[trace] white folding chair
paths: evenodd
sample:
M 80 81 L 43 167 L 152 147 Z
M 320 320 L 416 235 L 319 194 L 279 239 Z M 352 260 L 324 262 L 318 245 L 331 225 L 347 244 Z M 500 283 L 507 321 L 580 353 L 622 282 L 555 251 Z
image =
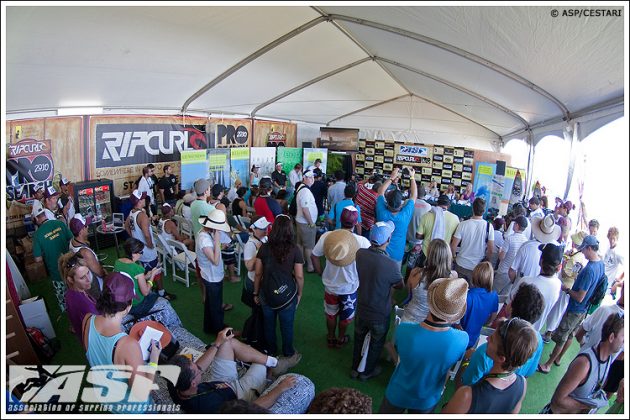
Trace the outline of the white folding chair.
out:
M 237 273 L 240 277 L 241 272 L 240 269 L 241 269 L 241 265 L 243 258 L 245 242 L 243 242 L 241 236 L 238 231 L 235 230 L 234 233 L 236 237 L 237 241 L 237 245 L 235 250 L 236 254 L 237 262 Z
M 162 236 L 156 234 L 154 237 L 157 239 L 155 248 L 161 261 L 163 267 L 167 267 L 168 260 L 172 259 L 172 255 L 173 253 L 170 246 L 165 242 Z
M 196 260 L 196 254 L 188 249 L 182 242 L 176 240 L 168 239 L 167 244 L 172 248 L 172 264 L 173 280 L 183 282 L 188 288 L 190 285 L 190 281 L 189 277 L 191 271 L 196 272 L 195 262 Z M 185 272 L 184 278 L 177 273 L 177 268 Z
M 181 216 L 176 215 L 171 218 L 177 223 L 179 234 L 181 235 L 185 235 L 192 239 L 193 237 L 193 231 L 192 222 L 188 220 Z

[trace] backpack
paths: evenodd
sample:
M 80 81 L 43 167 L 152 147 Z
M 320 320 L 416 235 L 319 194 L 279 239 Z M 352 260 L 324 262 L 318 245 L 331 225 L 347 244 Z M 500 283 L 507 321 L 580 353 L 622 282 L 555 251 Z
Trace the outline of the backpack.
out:
M 268 350 L 266 344 L 264 330 L 264 317 L 261 306 L 254 304 L 252 308 L 252 314 L 248 317 L 244 323 L 242 331 L 242 339 L 249 345 L 261 352 L 267 354 Z
M 37 355 L 42 362 L 50 362 L 55 354 L 56 354 L 57 350 L 50 339 L 46 337 L 40 329 L 35 327 L 26 327 L 26 332 Z
M 596 284 L 593 292 L 589 299 L 588 303 L 589 305 L 589 309 L 598 307 L 605 296 L 608 286 L 608 279 L 605 273 L 599 278 Z
M 268 249 L 268 254 L 264 262 L 264 275 L 261 289 L 264 303 L 274 310 L 278 310 L 283 308 L 289 304 L 295 297 L 297 293 L 297 285 L 295 280 L 291 274 L 288 274 L 278 266 L 272 254 L 270 249 Z
M 307 186 L 303 184 L 295 191 L 295 192 L 289 205 L 289 213 L 292 217 L 296 217 L 297 213 L 297 198 L 298 194 L 303 188 L 307 188 Z

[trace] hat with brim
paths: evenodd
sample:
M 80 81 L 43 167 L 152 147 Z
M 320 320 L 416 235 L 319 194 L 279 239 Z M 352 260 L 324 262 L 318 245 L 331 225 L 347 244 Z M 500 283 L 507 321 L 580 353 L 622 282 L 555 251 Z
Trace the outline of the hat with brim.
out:
M 71 183 L 67 178 L 63 177 L 60 181 L 60 185 L 64 185 L 63 186 L 67 185 Z
M 147 196 L 147 192 L 145 191 L 141 193 L 138 189 L 134 190 L 130 196 L 130 200 L 132 205 L 133 206 L 137 205 L 138 202 L 145 200 Z
M 126 303 L 130 302 L 137 297 L 135 290 L 134 281 L 128 274 L 119 272 L 112 272 L 105 277 L 104 282 L 105 286 L 109 291 L 113 298 L 114 302 L 121 303 Z
M 208 215 L 199 217 L 198 222 L 204 227 L 209 229 L 213 229 L 226 232 L 229 232 L 230 230 L 229 226 L 226 221 L 226 215 L 220 210 L 215 209 Z
M 433 281 L 429 287 L 427 293 L 429 311 L 436 317 L 449 323 L 453 323 L 461 319 L 466 312 L 467 306 L 467 300 L 468 284 L 466 280 L 462 278 L 453 279 L 449 278 L 440 278 Z
M 324 242 L 324 254 L 328 262 L 339 267 L 344 267 L 355 261 L 357 252 L 360 247 L 358 242 L 352 233 L 347 230 L 340 229 L 329 233 Z
M 189 204 L 196 200 L 196 195 L 192 193 L 188 193 L 183 197 L 183 201 L 185 204 Z
M 544 217 L 536 217 L 531 220 L 532 229 L 532 233 L 535 239 L 544 244 L 551 242 L 558 239 L 561 233 L 561 229 L 559 225 L 556 225 L 552 215 L 548 215 Z
M 573 244 L 576 248 L 580 246 L 582 243 L 585 237 L 589 234 L 583 231 L 580 231 L 570 236 Z
M 140 342 L 140 340 L 145 331 L 148 326 L 163 333 L 160 339 L 160 344 L 163 350 L 167 345 L 169 345 L 172 339 L 172 334 L 164 325 L 159 322 L 152 320 L 146 320 L 135 323 L 130 330 L 129 335 L 131 337 Z
M 273 223 L 271 223 L 264 217 L 260 217 L 260 218 L 250 225 L 250 229 L 254 229 L 255 228 L 261 230 L 267 230 L 267 228 Z

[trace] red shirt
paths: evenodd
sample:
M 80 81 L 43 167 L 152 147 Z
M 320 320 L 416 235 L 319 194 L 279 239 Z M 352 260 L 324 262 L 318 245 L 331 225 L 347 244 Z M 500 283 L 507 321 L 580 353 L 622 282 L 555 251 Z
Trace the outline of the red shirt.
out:
M 358 191 L 354 202 L 361 208 L 362 228 L 370 230 L 375 222 L 375 206 L 378 193 L 370 189 L 366 188 L 364 184 L 360 183 L 358 185 Z

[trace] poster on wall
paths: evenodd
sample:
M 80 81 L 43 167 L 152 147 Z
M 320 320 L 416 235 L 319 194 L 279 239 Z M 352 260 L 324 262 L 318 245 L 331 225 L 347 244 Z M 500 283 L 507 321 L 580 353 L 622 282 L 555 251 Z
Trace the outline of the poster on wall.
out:
M 320 133 L 319 146 L 322 148 L 326 148 L 332 151 L 354 151 L 358 150 L 359 138 L 359 129 L 336 128 L 328 127 L 320 127 Z
M 231 187 L 230 156 L 230 149 L 209 149 L 207 152 L 209 180 L 212 185 L 219 184 L 227 189 Z
M 328 153 L 326 148 L 303 148 L 303 168 L 307 169 L 314 164 L 316 159 L 321 159 L 321 164 L 320 168 L 325 175 L 328 171 L 327 170 L 327 157 Z M 369 168 L 368 167 L 366 162 L 365 168 Z
M 271 176 L 271 173 L 275 170 L 275 165 L 276 149 L 272 147 L 252 147 L 250 151 L 250 165 L 259 165 L 260 167 L 259 172 L 260 176 Z
M 278 147 L 277 150 L 276 161 L 283 163 L 283 169 L 288 176 L 289 172 L 293 169 L 295 165 L 299 163 L 301 164 L 303 160 L 303 148 Z
M 496 170 L 496 164 L 486 163 L 476 163 L 475 168 L 475 174 L 473 186 L 473 191 L 476 197 L 483 197 L 487 204 L 491 202 L 491 192 L 493 188 L 493 181 Z
M 248 187 L 250 179 L 249 175 L 250 169 L 249 163 L 250 149 L 246 148 L 235 147 L 230 149 L 230 174 L 231 184 L 235 185 L 236 180 L 240 180 L 243 186 Z
M 289 147 L 297 147 L 297 124 L 262 120 L 254 120 L 254 134 L 252 146 L 257 147 L 278 147 L 282 146 Z
M 114 192 L 117 196 L 130 194 L 134 187 L 134 182 L 141 175 L 142 167 L 152 162 L 156 167 L 156 176 L 162 176 L 164 164 L 172 164 L 175 176 L 181 177 L 181 152 L 193 150 L 206 150 L 209 145 L 209 136 L 206 132 L 208 119 L 199 117 L 186 117 L 184 126 L 181 117 L 130 116 L 97 116 L 87 118 L 90 131 L 90 136 L 86 145 L 89 149 L 89 157 L 90 179 L 107 178 L 114 180 Z
M 208 177 L 208 162 L 206 150 L 197 150 L 193 151 L 185 151 L 181 152 L 181 190 L 191 190 L 195 181 L 200 178 L 207 179 Z
M 209 127 L 208 138 L 208 148 L 222 148 L 249 147 L 251 143 L 251 120 L 247 119 L 230 120 L 211 118 L 208 122 Z
M 51 185 L 55 169 L 52 156 L 50 140 L 23 139 L 19 142 L 7 145 L 6 182 L 7 187 L 6 191 L 8 200 L 16 200 L 24 202 L 32 197 L 36 188 L 41 186 L 45 187 Z

